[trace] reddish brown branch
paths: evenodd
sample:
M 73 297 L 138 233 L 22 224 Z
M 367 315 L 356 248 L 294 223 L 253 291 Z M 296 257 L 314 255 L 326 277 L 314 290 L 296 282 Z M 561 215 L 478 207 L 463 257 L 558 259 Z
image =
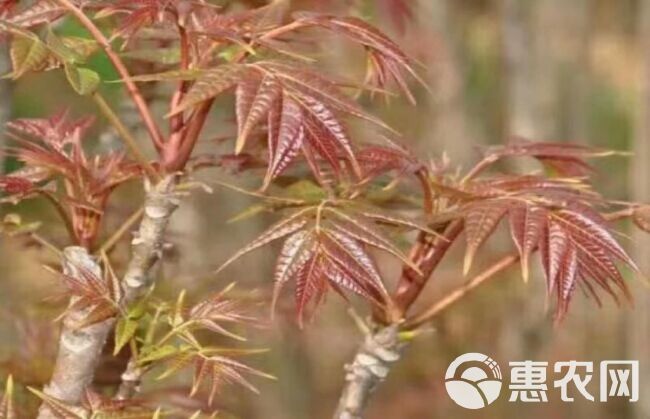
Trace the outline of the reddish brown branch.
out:
M 179 148 L 172 155 L 168 156 L 165 166 L 170 172 L 175 171 L 182 170 L 189 159 L 204 126 L 208 115 L 215 100 L 211 99 L 206 101 L 200 105 L 188 123 Z
M 170 137 L 168 147 L 171 147 L 175 151 L 177 150 L 182 139 L 184 124 L 184 113 L 182 112 L 173 115 L 170 119 Z M 183 26 L 179 25 L 178 29 L 180 41 L 180 68 L 183 70 L 187 70 L 190 65 L 190 46 L 187 32 Z M 180 81 L 177 89 L 172 96 L 170 103 L 170 110 L 175 109 L 181 102 L 189 88 L 189 82 L 184 80 Z
M 129 94 L 138 110 L 155 146 L 158 148 L 162 147 L 163 142 L 163 138 L 145 100 L 138 87 L 133 81 L 125 65 L 119 56 L 113 51 L 109 41 L 89 17 L 70 0 L 57 0 L 62 6 L 69 10 L 90 33 L 105 52 L 123 81 Z
M 426 309 L 410 318 L 404 323 L 404 328 L 408 329 L 412 329 L 430 321 L 440 313 L 466 296 L 470 292 L 486 281 L 518 262 L 520 258 L 518 254 L 514 254 L 504 257 L 479 274 L 451 292 L 435 303 Z
M 412 260 L 419 268 L 420 273 L 408 266 L 404 266 L 394 295 L 394 299 L 397 311 L 391 316 L 393 321 L 399 321 L 417 298 L 433 272 L 444 256 L 451 245 L 459 235 L 463 229 L 463 222 L 460 220 L 456 220 L 449 223 L 440 237 L 433 237 L 429 234 L 422 232 L 418 235 L 418 240 L 412 249 L 410 256 Z

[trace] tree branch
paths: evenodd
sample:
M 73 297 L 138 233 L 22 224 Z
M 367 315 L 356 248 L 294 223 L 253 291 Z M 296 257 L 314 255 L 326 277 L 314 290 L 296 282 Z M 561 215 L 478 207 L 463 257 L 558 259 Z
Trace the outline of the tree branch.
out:
M 119 56 L 113 50 L 108 40 L 99 29 L 85 13 L 69 0 L 55 0 L 72 13 L 89 32 L 102 48 L 105 52 L 122 79 L 135 105 L 139 112 L 152 140 L 158 149 L 163 146 L 163 137 L 138 87 L 133 81 L 125 65 Z
M 169 175 L 153 187 L 145 181 L 146 196 L 144 207 L 144 213 L 139 228 L 132 241 L 132 255 L 123 279 L 124 295 L 124 302 L 127 306 L 139 298 L 147 291 L 151 284 L 149 272 L 155 263 L 161 258 L 164 242 L 164 235 L 171 216 L 178 205 L 177 194 L 174 190 L 175 184 L 175 176 Z
M 114 323 L 114 319 L 109 319 L 80 329 L 76 326 L 86 318 L 91 307 L 81 310 L 71 310 L 65 316 L 59 341 L 59 347 L 53 374 L 43 393 L 72 405 L 78 405 L 86 388 L 92 383 L 94 372 L 100 359 L 101 352 Z M 64 274 L 82 279 L 81 268 L 101 277 L 102 273 L 99 263 L 82 247 L 72 246 L 64 249 L 62 260 Z M 59 418 L 43 403 L 39 410 L 38 419 L 54 419 Z
M 124 372 L 122 373 L 120 386 L 119 386 L 114 398 L 117 400 L 127 400 L 133 398 L 139 391 L 142 376 L 144 372 L 142 368 L 138 366 L 137 360 L 135 357 L 131 357 Z
M 156 170 L 151 165 L 145 156 L 140 150 L 134 137 L 118 116 L 111 108 L 105 100 L 99 93 L 91 95 L 102 113 L 118 133 L 123 143 L 127 148 L 132 156 L 142 167 L 152 180 L 160 180 L 160 176 Z
M 45 388 L 44 393 L 73 405 L 79 404 L 84 391 L 92 382 L 95 370 L 108 335 L 112 329 L 115 322 L 115 317 L 100 323 L 79 329 L 74 326 L 87 315 L 84 311 L 72 311 L 66 315 L 59 343 L 59 349 L 54 371 L 50 384 Z M 164 241 L 164 234 L 172 214 L 178 205 L 175 189 L 175 176 L 169 175 L 153 187 L 146 181 L 145 185 L 146 193 L 143 216 L 138 230 L 132 242 L 132 255 L 122 282 L 124 292 L 121 304 L 127 307 L 143 295 L 151 285 L 150 270 L 161 257 Z M 101 270 L 98 264 L 88 253 L 86 249 L 79 247 L 69 247 L 64 250 L 64 272 L 68 275 L 78 275 L 78 267 L 82 267 L 101 276 Z M 51 419 L 55 418 L 47 407 L 42 405 L 37 419 Z
M 346 382 L 340 398 L 334 419 L 361 419 L 363 411 L 369 399 L 379 384 L 386 378 L 392 367 L 401 357 L 401 352 L 407 343 L 399 340 L 399 331 L 405 329 L 413 329 L 427 322 L 449 306 L 463 298 L 469 292 L 497 274 L 519 261 L 519 256 L 515 254 L 504 257 L 489 268 L 449 294 L 430 308 L 408 320 L 403 324 L 392 324 L 367 335 L 363 343 L 356 352 L 353 362 L 345 367 L 347 373 L 345 378 Z
M 391 319 L 395 322 L 400 320 L 419 295 L 435 269 L 442 259 L 451 245 L 456 239 L 463 229 L 463 222 L 460 220 L 454 220 L 444 230 L 441 237 L 431 237 L 429 233 L 421 232 L 416 243 L 411 251 L 410 256 L 412 260 L 420 270 L 420 273 L 405 265 L 403 268 L 401 276 L 398 283 L 394 298 L 398 311 L 395 318 Z
M 144 212 L 144 208 L 141 207 L 133 213 L 123 224 L 119 226 L 112 235 L 108 238 L 106 240 L 96 252 L 98 254 L 104 253 L 108 254 L 113 248 L 130 230 L 141 218 Z
M 171 171 L 183 169 L 188 161 L 202 131 L 211 108 L 214 102 L 214 98 L 205 101 L 198 107 L 193 115 L 187 123 L 185 127 L 185 131 L 180 141 L 179 148 L 171 150 L 172 154 L 163 156 L 163 163 L 167 170 Z
M 399 340 L 398 325 L 394 324 L 377 330 L 367 335 L 363 343 L 356 352 L 353 362 L 345 367 L 346 371 L 345 384 L 333 419 L 361 419 L 363 411 L 370 397 L 381 382 L 385 380 L 393 364 L 401 358 L 401 352 L 406 343 Z
M 518 262 L 520 259 L 518 254 L 513 254 L 504 257 L 459 287 L 455 289 L 438 301 L 422 312 L 410 318 L 404 323 L 403 328 L 408 329 L 414 329 L 428 322 L 450 306 L 462 299 L 470 292 L 486 281 Z

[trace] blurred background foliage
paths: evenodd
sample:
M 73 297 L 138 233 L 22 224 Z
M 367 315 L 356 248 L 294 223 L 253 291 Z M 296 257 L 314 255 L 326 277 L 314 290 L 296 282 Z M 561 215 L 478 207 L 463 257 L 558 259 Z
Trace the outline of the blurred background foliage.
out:
M 351 10 L 385 30 L 421 64 L 420 70 L 431 90 L 418 89 L 416 108 L 401 99 L 363 103 L 405 134 L 417 154 L 435 158 L 448 153 L 453 164 L 464 167 L 479 158 L 484 146 L 503 143 L 514 134 L 534 140 L 569 141 L 628 152 L 632 155 L 598 161 L 594 183 L 612 199 L 650 201 L 650 0 L 371 0 L 327 1 L 301 0 L 292 2 L 292 8 L 344 12 Z M 650 307 L 647 290 L 637 281 L 629 281 L 636 295 L 635 308 L 605 302 L 602 308 L 578 295 L 564 324 L 554 329 L 544 299 L 544 284 L 538 267 L 531 283 L 523 284 L 515 267 L 446 311 L 408 350 L 407 355 L 375 397 L 368 413 L 368 418 L 473 418 L 519 417 L 536 418 L 650 418 L 650 357 Z M 252 364 L 278 377 L 278 382 L 258 382 L 262 395 L 247 394 L 236 388 L 224 391 L 218 406 L 239 417 L 272 419 L 327 418 L 331 414 L 343 379 L 343 364 L 348 361 L 360 339 L 341 299 L 331 298 L 308 329 L 298 330 L 290 303 L 282 306 L 274 321 L 250 332 L 249 345 L 270 348 L 270 353 L 255 358 Z M 227 221 L 256 201 L 252 198 L 216 186 L 213 194 L 195 194 L 174 216 L 170 241 L 175 243 L 159 274 L 164 278 L 157 292 L 166 296 L 183 287 L 196 297 L 238 280 L 237 295 L 261 306 L 259 314 L 267 320 L 271 270 L 276 249 L 263 249 L 215 277 L 210 272 L 275 218 L 267 214 L 233 224 Z M 443 374 L 451 360 L 465 351 L 490 354 L 507 371 L 508 362 L 528 359 L 552 362 L 566 360 L 640 359 L 642 365 L 640 402 L 591 403 L 577 396 L 575 403 L 563 403 L 552 386 L 553 374 L 549 369 L 550 402 L 543 404 L 508 403 L 506 391 L 494 405 L 479 411 L 465 411 L 451 402 L 444 390 Z M 39 385 L 49 376 L 56 324 L 51 322 L 63 305 L 55 297 L 59 284 L 41 266 L 55 261 L 44 251 L 2 236 L 0 248 L 0 376 L 11 371 L 22 384 Z M 37 117 L 69 106 L 73 115 L 94 112 L 93 104 L 72 93 L 59 72 L 21 78 L 17 84 L 0 86 L 0 117 Z M 323 68 L 344 67 L 350 75 L 363 74 L 361 54 L 333 37 L 327 39 L 321 53 Z M 459 244 L 428 286 L 419 304 L 433 301 L 462 280 Z M 224 97 L 214 111 L 200 151 L 217 154 L 222 146 L 214 140 L 234 133 L 232 108 Z M 43 232 L 56 240 L 62 232 L 54 214 L 41 202 L 33 201 L 16 208 L 4 206 L 2 212 L 20 212 L 26 221 L 41 221 Z M 112 203 L 107 230 L 113 229 L 137 207 L 140 185 L 123 186 Z M 624 241 L 646 273 L 650 273 L 650 242 L 630 229 Z M 255 182 L 243 176 L 210 169 L 197 176 L 208 183 L 216 179 L 254 188 Z M 485 265 L 513 249 L 504 236 L 491 238 L 481 259 Z M 112 148 L 118 146 L 100 118 L 94 129 L 94 148 Z M 144 390 L 160 393 L 160 399 L 185 401 L 186 387 L 162 390 L 150 379 Z M 105 58 L 97 56 L 91 66 L 107 80 L 118 79 Z M 394 260 L 380 260 L 387 283 L 396 278 L 399 267 Z M 96 379 L 101 383 L 115 382 L 120 374 L 107 363 Z M 120 85 L 104 84 L 105 93 L 118 104 L 121 100 Z M 84 35 L 79 27 L 68 20 L 58 29 L 69 34 Z M 124 243 L 117 250 L 118 260 L 125 262 L 128 248 Z M 597 394 L 597 375 L 588 388 Z M 263 2 L 241 1 L 234 8 Z M 5 171 L 16 163 L 4 161 Z

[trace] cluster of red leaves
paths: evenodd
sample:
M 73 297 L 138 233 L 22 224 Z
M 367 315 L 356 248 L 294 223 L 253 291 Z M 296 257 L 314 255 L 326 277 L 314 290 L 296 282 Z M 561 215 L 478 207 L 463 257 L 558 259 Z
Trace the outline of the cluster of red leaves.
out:
M 268 164 L 264 187 L 284 172 L 301 152 L 312 169 L 317 179 L 323 178 L 322 164 L 326 164 L 338 178 L 344 172 L 359 178 L 363 175 L 353 145 L 342 117 L 348 115 L 363 119 L 384 128 L 388 129 L 381 121 L 365 112 L 356 102 L 342 92 L 338 86 L 318 73 L 301 65 L 274 61 L 260 61 L 250 64 L 226 64 L 210 70 L 183 72 L 173 72 L 136 77 L 140 81 L 160 80 L 181 78 L 192 79 L 194 83 L 172 114 L 183 112 L 232 88 L 236 89 L 236 112 L 239 131 L 235 148 L 237 155 L 243 151 L 252 132 L 259 125 L 266 123 L 267 136 Z
M 65 312 L 77 312 L 84 313 L 83 320 L 79 321 L 75 326 L 79 329 L 102 321 L 115 316 L 118 312 L 122 294 L 122 290 L 117 277 L 107 264 L 105 275 L 100 275 L 85 268 L 80 266 L 73 267 L 74 273 L 66 274 L 59 274 L 68 290 L 68 294 L 73 297 L 70 304 Z
M 187 318 L 203 328 L 212 332 L 240 340 L 239 336 L 225 328 L 223 324 L 252 323 L 255 319 L 245 314 L 242 309 L 240 302 L 224 297 L 226 290 L 212 296 L 205 300 L 199 302 L 190 308 L 187 314 Z
M 12 24 L 25 29 L 44 24 L 53 22 L 65 15 L 66 10 L 57 0 L 39 0 L 31 3 L 22 8 L 17 7 L 19 2 L 15 0 L 4 0 L 0 5 L 0 17 Z M 6 12 L 2 14 L 3 9 Z
M 119 25 L 115 30 L 113 36 L 129 40 L 135 36 L 142 28 L 151 27 L 158 24 L 164 25 L 169 24 L 179 27 L 183 27 L 205 12 L 214 12 L 217 7 L 204 1 L 192 0 L 166 1 L 162 0 L 119 0 L 114 2 L 96 2 L 95 6 L 101 8 L 96 17 L 101 18 L 116 15 L 120 17 Z
M 211 46 L 224 42 L 234 43 L 244 46 L 250 43 L 266 30 L 272 28 L 276 19 L 269 19 L 275 6 L 271 4 L 267 6 L 235 13 L 224 14 L 220 13 L 220 7 L 204 1 L 190 0 L 173 1 L 157 0 L 122 0 L 110 3 L 99 1 L 90 4 L 98 9 L 97 18 L 113 16 L 118 17 L 118 25 L 113 34 L 113 38 L 120 38 L 127 42 L 137 38 L 142 29 L 156 28 L 162 30 L 157 34 L 146 34 L 147 39 L 167 39 L 174 36 L 173 31 L 179 36 L 182 32 L 183 41 L 192 47 L 193 53 L 192 63 L 202 62 L 206 58 L 205 51 L 209 51 Z
M 356 155 L 358 161 L 363 175 L 362 182 L 366 182 L 381 175 L 392 172 L 399 176 L 406 174 L 412 174 L 423 167 L 423 164 L 419 161 L 410 153 L 402 148 L 372 145 L 361 148 Z
M 191 391 L 191 396 L 195 395 L 201 386 L 207 383 L 210 387 L 208 399 L 208 404 L 212 405 L 215 397 L 219 390 L 225 385 L 229 385 L 233 384 L 242 386 L 255 393 L 260 393 L 244 376 L 245 373 L 256 376 L 269 378 L 270 376 L 231 358 L 214 354 L 210 354 L 194 353 L 191 360 L 194 367 L 193 384 Z
M 223 15 L 211 9 L 207 14 L 186 6 L 193 18 L 185 20 L 185 33 L 178 33 L 182 42 L 191 42 L 196 48 L 189 48 L 190 56 L 184 59 L 186 69 L 164 73 L 136 76 L 135 81 L 181 80 L 184 86 L 181 99 L 175 103 L 170 115 L 179 117 L 231 89 L 236 90 L 236 109 L 238 132 L 235 148 L 236 155 L 243 152 L 251 135 L 261 128 L 267 132 L 266 147 L 268 151 L 267 172 L 264 179 L 264 188 L 284 172 L 302 155 L 317 179 L 323 183 L 331 171 L 337 179 L 346 178 L 362 179 L 364 174 L 357 157 L 359 150 L 350 137 L 345 118 L 351 116 L 370 122 L 388 132 L 393 132 L 378 119 L 365 112 L 342 88 L 342 84 L 299 62 L 288 60 L 257 59 L 242 63 L 253 46 L 262 46 L 273 51 L 277 51 L 273 38 L 305 28 L 323 28 L 342 35 L 365 47 L 369 54 L 370 67 L 368 84 L 382 86 L 393 80 L 409 98 L 414 99 L 405 81 L 407 73 L 417 78 L 408 58 L 395 43 L 377 29 L 359 19 L 309 13 L 296 13 L 292 22 L 283 26 L 275 23 L 278 19 L 263 19 L 272 13 L 267 7 L 232 15 Z M 214 60 L 194 52 L 201 39 L 218 46 L 224 38 L 229 41 L 247 45 L 238 59 L 233 62 L 213 66 Z M 129 5 L 129 10 L 139 10 L 149 23 L 155 18 L 162 23 L 165 15 L 178 20 L 178 4 L 150 0 Z M 397 155 L 396 150 L 376 148 L 362 156 L 371 163 L 367 175 L 375 175 L 379 166 L 375 165 L 380 158 L 384 167 L 394 155 L 403 162 L 403 155 Z M 125 22 L 132 31 L 143 26 L 134 22 Z M 120 3 L 110 9 L 115 11 L 124 6 Z
M 511 143 L 504 147 L 495 147 L 488 151 L 488 158 L 493 159 L 497 159 L 505 157 L 529 156 L 536 159 L 549 168 L 554 170 L 558 175 L 570 177 L 579 177 L 588 175 L 593 172 L 593 168 L 584 160 L 587 158 L 602 157 L 614 154 L 613 152 L 606 150 L 600 150 L 578 144 L 547 142 L 534 142 L 519 138 L 515 138 Z
M 69 119 L 67 112 L 61 112 L 47 119 L 18 119 L 7 124 L 9 136 L 15 141 L 15 145 L 6 148 L 5 153 L 24 164 L 22 168 L 0 178 L 0 187 L 7 193 L 12 194 L 15 201 L 37 194 L 43 195 L 55 203 L 61 214 L 69 224 L 75 241 L 81 244 L 90 244 L 96 237 L 106 203 L 111 192 L 119 185 L 141 174 L 139 166 L 126 159 L 124 154 L 115 152 L 93 156 L 87 156 L 82 147 L 82 141 L 85 133 L 92 124 L 93 118 Z M 63 190 L 58 192 L 53 181 L 62 178 L 64 185 Z
M 338 178 L 346 167 L 353 175 L 360 176 L 361 172 L 352 142 L 345 126 L 341 119 L 342 114 L 351 115 L 375 122 L 379 122 L 361 110 L 357 104 L 340 92 L 336 85 L 318 74 L 307 69 L 275 62 L 255 63 L 245 81 L 237 85 L 237 117 L 239 132 L 235 152 L 241 152 L 251 131 L 260 123 L 266 120 L 268 136 L 267 145 L 269 160 L 264 186 L 268 186 L 270 182 L 284 172 L 301 151 L 318 179 L 323 178 L 322 162 L 328 165 Z
M 369 85 L 384 88 L 391 82 L 395 83 L 411 103 L 415 104 L 415 99 L 408 86 L 406 79 L 407 74 L 420 81 L 418 76 L 412 67 L 411 61 L 397 44 L 375 27 L 360 19 L 353 17 L 340 17 L 329 15 L 302 12 L 294 15 L 297 22 L 305 26 L 317 26 L 347 37 L 356 43 L 365 47 L 367 51 L 369 64 L 365 82 Z
M 292 280 L 295 284 L 295 300 L 300 326 L 311 301 L 315 306 L 321 302 L 329 288 L 344 296 L 344 291 L 350 291 L 380 306 L 385 304 L 387 293 L 373 257 L 368 252 L 367 247 L 379 249 L 394 255 L 407 264 L 412 263 L 381 231 L 375 224 L 376 222 L 413 229 L 424 229 L 416 223 L 406 219 L 370 210 L 353 211 L 345 206 L 338 206 L 325 202 L 317 206 L 311 206 L 298 210 L 272 226 L 233 256 L 221 266 L 220 270 L 245 254 L 279 239 L 286 238 L 282 247 L 276 264 L 274 276 L 275 287 L 273 301 L 274 306 L 283 286 Z
M 551 178 L 530 175 L 526 176 L 503 176 L 472 181 L 461 186 L 458 190 L 442 189 L 442 194 L 448 194 L 459 201 L 457 212 L 464 221 L 467 244 L 464 271 L 468 271 L 475 255 L 482 244 L 494 231 L 502 219 L 508 218 L 512 238 L 520 254 L 524 279 L 528 277 L 529 259 L 532 252 L 538 250 L 546 278 L 548 294 L 555 291 L 557 298 L 557 317 L 561 319 L 565 315 L 575 289 L 579 286 L 600 303 L 594 284 L 618 300 L 615 287 L 628 298 L 629 294 L 622 275 L 616 265 L 617 260 L 637 271 L 637 267 L 613 236 L 607 222 L 596 207 L 605 202 L 589 189 L 589 185 L 575 178 Z M 594 154 L 584 147 L 545 143 L 517 143 L 494 151 L 493 155 L 531 155 L 547 163 L 559 161 L 564 169 L 573 172 L 578 168 L 588 167 L 581 157 Z M 566 148 L 566 155 L 561 154 Z

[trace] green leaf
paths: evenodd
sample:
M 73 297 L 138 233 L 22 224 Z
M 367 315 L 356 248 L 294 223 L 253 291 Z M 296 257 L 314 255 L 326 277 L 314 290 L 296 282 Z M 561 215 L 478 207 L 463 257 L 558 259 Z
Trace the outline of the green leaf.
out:
M 175 305 L 173 314 L 171 318 L 171 324 L 174 328 L 180 325 L 184 322 L 183 310 L 184 312 L 184 303 L 186 295 L 186 290 L 182 290 L 178 297 Z
M 64 63 L 75 63 L 82 62 L 84 58 L 75 50 L 70 48 L 64 43 L 62 39 L 57 36 L 50 28 L 47 33 L 46 40 L 47 45 L 51 51 L 53 53 Z
M 183 349 L 178 349 L 178 351 L 173 357 L 168 360 L 168 365 L 165 371 L 162 372 L 155 380 L 161 380 L 169 377 L 184 368 L 191 364 L 197 355 L 195 351 L 188 348 Z
M 122 317 L 118 322 L 116 326 L 115 333 L 115 342 L 114 355 L 117 355 L 121 350 L 134 336 L 137 330 L 138 326 L 138 321 L 132 319 L 128 317 Z
M 67 79 L 72 87 L 79 95 L 86 96 L 95 93 L 101 81 L 99 74 L 92 70 L 78 67 L 71 63 L 65 63 L 65 72 Z
M 81 37 L 71 36 L 60 37 L 62 42 L 68 49 L 73 50 L 80 59 L 79 63 L 80 62 L 86 62 L 89 57 L 99 50 L 99 44 L 94 40 Z
M 137 361 L 141 364 L 149 363 L 161 360 L 167 358 L 176 354 L 179 350 L 178 348 L 172 345 L 166 345 L 155 348 L 151 348 L 147 351 L 144 347 L 143 354 Z
M 250 206 L 236 214 L 227 220 L 227 223 L 233 223 L 241 221 L 246 220 L 255 216 L 263 213 L 269 211 L 269 206 L 265 204 L 256 204 L 251 206 Z
M 136 320 L 140 319 L 145 314 L 147 309 L 148 300 L 147 298 L 139 299 L 137 303 L 129 307 L 127 314 L 128 319 Z
M 46 45 L 36 37 L 21 36 L 13 39 L 10 48 L 10 53 L 13 70 L 11 74 L 12 79 L 16 80 L 26 73 L 32 71 L 40 70 L 47 62 L 50 52 Z
M 304 179 L 296 182 L 288 186 L 284 191 L 284 195 L 290 198 L 300 199 L 307 203 L 317 203 L 327 199 L 327 192 L 318 185 L 310 180 Z

